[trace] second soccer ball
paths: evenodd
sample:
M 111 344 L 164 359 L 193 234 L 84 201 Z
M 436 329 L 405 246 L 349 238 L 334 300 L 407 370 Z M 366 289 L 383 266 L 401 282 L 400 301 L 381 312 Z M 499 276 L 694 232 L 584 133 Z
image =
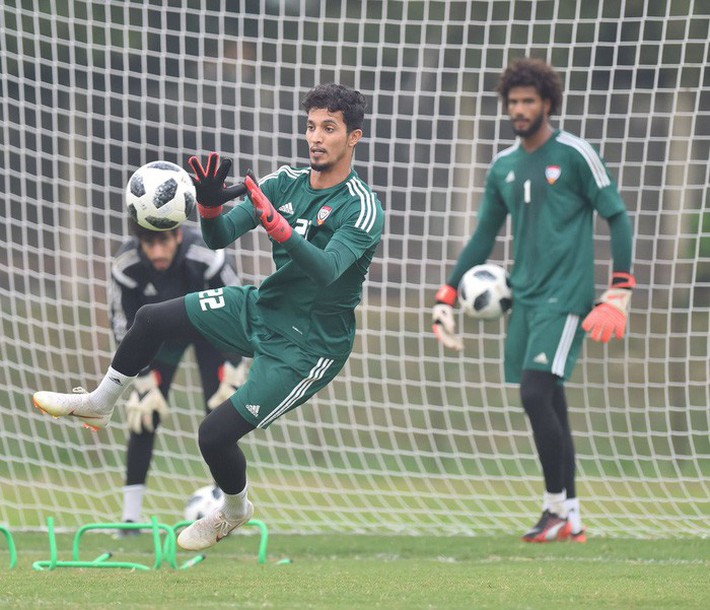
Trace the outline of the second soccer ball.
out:
M 512 293 L 507 272 L 500 266 L 491 263 L 474 266 L 463 275 L 458 287 L 458 294 L 459 302 L 464 312 L 469 316 L 480 319 L 492 319 L 499 318 L 512 307 Z
M 189 217 L 196 204 L 195 188 L 188 173 L 176 164 L 165 161 L 153 161 L 139 168 L 131 177 L 126 188 L 126 202 L 129 214 L 140 226 L 153 231 L 165 231 L 175 229 Z
M 214 509 L 222 505 L 223 501 L 223 493 L 221 489 L 214 485 L 208 485 L 198 489 L 191 495 L 186 504 L 184 516 L 186 520 L 195 520 L 203 518 Z

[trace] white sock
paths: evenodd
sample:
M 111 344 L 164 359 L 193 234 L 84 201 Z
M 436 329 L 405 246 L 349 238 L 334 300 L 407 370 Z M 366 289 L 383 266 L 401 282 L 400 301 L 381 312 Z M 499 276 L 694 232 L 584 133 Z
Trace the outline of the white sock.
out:
M 572 533 L 579 533 L 582 529 L 582 523 L 581 519 L 579 499 L 577 497 L 573 498 L 565 499 L 564 505 L 567 512 L 567 517 L 570 524 Z
M 143 499 L 146 489 L 146 484 L 135 484 L 133 485 L 128 485 L 123 488 L 124 498 L 122 521 L 140 522 L 142 518 L 141 516 Z
M 90 399 L 93 404 L 102 411 L 107 411 L 112 410 L 121 395 L 132 383 L 135 377 L 122 374 L 111 367 L 109 367 L 104 377 L 97 388 L 90 394 Z
M 557 493 L 551 493 L 546 491 L 544 495 L 543 510 L 548 510 L 562 518 L 566 517 L 566 512 L 564 504 L 566 497 L 566 492 L 564 491 Z
M 247 501 L 248 483 L 243 490 L 237 494 L 223 494 L 224 500 L 222 510 L 227 520 L 234 519 L 240 519 L 247 513 Z

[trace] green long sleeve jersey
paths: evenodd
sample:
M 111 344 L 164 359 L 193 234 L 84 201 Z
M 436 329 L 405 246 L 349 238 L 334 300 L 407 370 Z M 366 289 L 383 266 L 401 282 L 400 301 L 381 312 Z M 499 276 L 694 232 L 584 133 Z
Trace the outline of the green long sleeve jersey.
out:
M 614 270 L 629 272 L 631 264 L 632 242 L 631 225 L 617 187 L 599 154 L 584 140 L 558 129 L 543 146 L 529 153 L 518 143 L 496 155 L 488 173 L 476 231 L 462 253 L 447 282 L 455 288 L 466 270 L 485 261 L 493 248 L 496 236 L 509 213 L 512 220 L 514 266 L 510 277 L 515 301 L 583 315 L 591 308 L 594 298 L 594 262 L 593 217 L 595 211 L 610 222 Z
M 288 222 L 293 229 L 292 237 L 282 244 L 272 241 L 272 255 L 276 270 L 259 285 L 257 305 L 264 320 L 268 325 L 307 350 L 334 355 L 348 354 L 352 349 L 355 332 L 355 309 L 362 297 L 362 286 L 381 238 L 384 226 L 384 212 L 377 195 L 352 170 L 345 181 L 331 188 L 315 189 L 310 186 L 310 168 L 299 169 L 284 166 L 260 180 L 260 187 L 276 209 Z M 228 212 L 212 220 L 201 219 L 203 235 L 209 247 L 222 248 L 259 224 L 248 196 Z

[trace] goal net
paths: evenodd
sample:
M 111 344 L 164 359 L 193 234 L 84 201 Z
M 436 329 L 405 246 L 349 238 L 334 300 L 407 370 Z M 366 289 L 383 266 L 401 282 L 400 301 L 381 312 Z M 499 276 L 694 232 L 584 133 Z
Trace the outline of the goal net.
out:
M 260 0 L 179 3 L 9 0 L 0 9 L 0 324 L 0 523 L 20 529 L 42 528 L 50 515 L 63 527 L 120 519 L 127 429 L 121 404 L 109 429 L 93 434 L 71 421 L 54 420 L 32 407 L 32 392 L 97 386 L 115 350 L 108 323 L 108 288 L 112 255 L 126 234 L 123 192 L 128 177 L 140 164 L 161 158 L 184 165 L 188 155 L 218 151 L 233 158 L 237 178 L 251 166 L 261 176 L 282 164 L 307 165 L 301 97 L 315 84 L 337 81 L 363 91 L 369 102 L 366 136 L 356 151 L 356 169 L 381 197 L 387 213 L 386 234 L 364 288 L 356 349 L 338 379 L 307 404 L 243 441 L 257 516 L 277 532 L 471 535 L 521 532 L 540 511 L 543 486 L 533 441 L 516 389 L 501 382 L 504 321 L 481 323 L 459 317 L 467 348 L 462 354 L 445 353 L 430 333 L 433 298 L 474 229 L 486 171 L 493 154 L 512 143 L 513 135 L 494 91 L 501 70 L 515 57 L 529 54 L 552 62 L 563 78 L 566 99 L 555 124 L 598 146 L 619 184 L 634 226 L 636 279 L 628 338 L 605 346 L 587 342 L 567 392 L 578 457 L 579 494 L 591 535 L 646 537 L 710 536 L 709 334 L 710 330 L 710 214 L 707 210 L 710 148 L 709 12 L 701 0 L 492 1 L 279 2 Z M 159 430 L 144 509 L 168 523 L 181 518 L 188 495 L 211 481 L 195 441 L 203 407 L 197 369 L 188 353 L 170 396 L 171 416 Z M 259 229 L 227 249 L 245 283 L 259 283 L 272 269 L 268 241 Z M 597 222 L 597 290 L 603 291 L 610 275 L 608 235 L 605 222 Z M 512 245 L 504 230 L 491 260 L 510 267 Z

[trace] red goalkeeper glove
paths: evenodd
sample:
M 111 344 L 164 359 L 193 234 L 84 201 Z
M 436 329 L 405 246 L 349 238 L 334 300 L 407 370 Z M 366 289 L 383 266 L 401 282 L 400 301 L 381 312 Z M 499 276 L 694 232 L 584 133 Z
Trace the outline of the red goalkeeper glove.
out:
M 283 243 L 291 237 L 293 230 L 284 217 L 276 211 L 272 204 L 260 188 L 252 171 L 248 170 L 245 180 L 245 184 L 248 191 L 257 216 L 260 222 L 266 230 L 268 235 L 275 241 L 279 243 Z
M 242 182 L 229 187 L 225 186 L 224 182 L 232 164 L 231 159 L 225 159 L 220 163 L 219 153 L 212 152 L 209 156 L 206 170 L 204 169 L 199 159 L 195 156 L 189 157 L 188 162 L 195 174 L 192 180 L 196 190 L 196 197 L 198 204 L 198 212 L 202 218 L 211 219 L 221 215 L 223 203 L 246 194 L 247 190 Z
M 635 279 L 631 274 L 618 272 L 613 274 L 610 288 L 603 293 L 595 306 L 583 321 L 582 328 L 589 333 L 593 340 L 608 343 L 614 335 L 621 340 L 624 336 L 630 306 L 631 290 L 636 284 Z
M 463 343 L 460 337 L 456 335 L 455 321 L 453 311 L 453 307 L 456 303 L 457 299 L 457 290 L 451 286 L 447 285 L 443 285 L 437 292 L 436 297 L 437 302 L 433 309 L 432 314 L 433 331 L 436 337 L 445 347 L 459 351 L 463 350 Z

